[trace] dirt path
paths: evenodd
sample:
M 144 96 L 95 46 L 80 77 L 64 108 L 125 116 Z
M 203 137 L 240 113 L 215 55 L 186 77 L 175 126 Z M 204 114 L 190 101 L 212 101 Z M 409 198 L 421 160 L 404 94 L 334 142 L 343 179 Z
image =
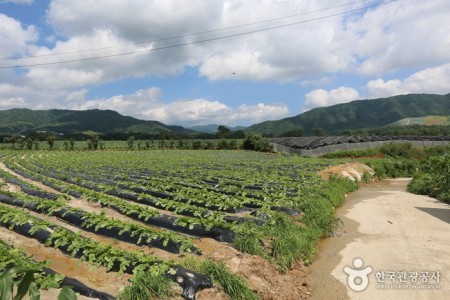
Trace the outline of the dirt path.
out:
M 410 194 L 405 191 L 409 179 L 396 179 L 374 183 L 362 188 L 349 196 L 345 205 L 336 211 L 344 224 L 337 237 L 328 238 L 319 245 L 316 259 L 309 271 L 312 285 L 312 299 L 450 299 L 450 206 L 429 197 Z M 357 270 L 364 270 L 369 266 L 373 270 L 368 276 L 368 287 L 360 292 L 351 290 L 347 283 L 348 276 L 344 271 L 345 267 Z M 353 265 L 356 258 L 360 258 L 364 266 L 357 268 Z M 431 276 L 438 272 L 440 276 L 439 282 Z M 384 272 L 385 277 L 378 280 L 376 274 L 380 275 Z M 356 285 L 363 283 L 360 278 L 356 278 Z M 414 282 L 415 272 L 418 272 L 418 280 Z M 401 277 L 404 270 L 407 274 L 406 278 Z M 349 274 L 353 270 L 346 269 Z

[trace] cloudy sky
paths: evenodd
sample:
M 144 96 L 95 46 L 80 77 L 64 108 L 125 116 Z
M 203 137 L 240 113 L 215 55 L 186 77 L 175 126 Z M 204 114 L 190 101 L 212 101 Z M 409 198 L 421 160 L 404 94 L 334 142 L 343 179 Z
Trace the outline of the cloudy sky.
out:
M 68 109 L 112 109 L 129 116 L 187 126 L 211 124 L 248 125 L 267 120 L 293 116 L 313 108 L 362 99 L 377 98 L 410 93 L 427 93 L 446 94 L 450 92 L 450 0 L 316 0 L 168 0 L 160 1 L 136 0 L 0 0 L 0 109 L 24 107 L 35 109 L 63 108 Z

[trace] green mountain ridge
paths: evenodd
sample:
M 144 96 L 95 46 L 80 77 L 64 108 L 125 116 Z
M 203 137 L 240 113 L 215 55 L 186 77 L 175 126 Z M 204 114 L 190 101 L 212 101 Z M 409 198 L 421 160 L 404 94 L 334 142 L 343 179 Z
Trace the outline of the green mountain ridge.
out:
M 314 109 L 296 116 L 274 121 L 268 121 L 253 125 L 242 130 L 277 136 L 285 132 L 294 130 L 301 129 L 307 134 L 313 133 L 316 128 L 321 128 L 328 133 L 350 130 L 365 129 L 371 129 L 385 126 L 412 125 L 448 125 L 450 113 L 450 95 L 412 94 L 369 100 L 357 100 L 352 102 Z M 33 131 L 51 131 L 67 135 L 92 131 L 102 134 L 116 133 L 131 134 L 135 133 L 158 134 L 162 133 L 185 134 L 198 134 L 198 131 L 217 131 L 216 125 L 198 126 L 187 129 L 180 126 L 169 126 L 157 121 L 146 121 L 123 115 L 111 110 L 89 110 L 81 111 L 57 109 L 43 110 L 19 109 L 13 109 L 0 111 L 0 135 L 20 134 L 25 135 Z M 231 127 L 232 131 L 240 128 L 235 128 Z
M 194 132 L 179 126 L 169 126 L 156 121 L 146 121 L 123 115 L 111 110 L 101 110 L 95 109 L 82 111 L 53 109 L 49 110 L 11 109 L 0 111 L 0 134 L 26 134 L 32 131 L 52 131 L 63 134 L 71 134 L 92 131 L 99 133 L 107 133 L 120 132 L 124 133 L 143 132 L 151 134 L 155 134 L 163 132 L 168 132 L 182 134 L 190 134 Z
M 366 128 L 372 128 L 384 126 L 406 118 L 412 118 L 428 116 L 446 116 L 450 115 L 450 94 L 444 95 L 422 94 L 410 94 L 370 100 L 358 100 L 343 104 L 339 104 L 327 107 L 316 108 L 293 117 L 290 117 L 275 121 L 268 121 L 250 126 L 245 131 L 257 132 L 270 135 L 279 135 L 287 131 L 298 129 L 302 129 L 307 133 L 313 132 L 315 128 L 322 128 L 327 132 L 331 132 L 341 130 L 352 130 Z

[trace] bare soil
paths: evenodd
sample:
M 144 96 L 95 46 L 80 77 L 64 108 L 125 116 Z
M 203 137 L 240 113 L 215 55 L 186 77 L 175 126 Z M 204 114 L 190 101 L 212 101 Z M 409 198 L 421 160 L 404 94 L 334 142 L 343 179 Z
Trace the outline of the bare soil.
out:
M 15 233 L 5 228 L 0 227 L 0 239 L 7 243 L 15 248 L 21 249 L 29 255 L 32 255 L 35 260 L 39 262 L 47 260 L 51 260 L 50 268 L 63 275 L 75 278 L 90 287 L 113 295 L 117 295 L 123 290 L 125 286 L 129 285 L 128 280 L 131 276 L 126 274 L 122 275 L 115 273 L 109 273 L 102 267 L 93 269 L 89 264 L 67 256 L 57 249 L 46 247 L 35 240 Z
M 374 171 L 369 167 L 365 164 L 356 162 L 357 163 L 348 163 L 330 167 L 317 173 L 324 179 L 328 179 L 331 175 L 337 175 L 351 180 L 361 182 L 364 172 L 374 176 Z
M 306 274 L 306 267 L 301 263 L 297 263 L 286 274 L 282 274 L 278 271 L 276 266 L 259 256 L 242 253 L 233 248 L 229 244 L 220 243 L 212 239 L 201 239 L 197 244 L 202 250 L 205 256 L 215 261 L 223 262 L 231 272 L 235 273 L 245 278 L 250 287 L 264 299 L 267 300 L 283 299 L 290 300 L 309 299 L 310 289 Z

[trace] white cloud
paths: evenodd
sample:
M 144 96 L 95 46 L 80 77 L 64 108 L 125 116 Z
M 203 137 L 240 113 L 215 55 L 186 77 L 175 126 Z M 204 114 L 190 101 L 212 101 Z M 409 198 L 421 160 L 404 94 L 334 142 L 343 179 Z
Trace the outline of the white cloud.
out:
M 218 101 L 206 99 L 181 99 L 170 102 L 164 102 L 162 99 L 162 90 L 153 86 L 151 88 L 139 90 L 134 93 L 127 95 L 119 95 L 104 99 L 84 100 L 86 94 L 84 90 L 74 94 L 71 98 L 74 102 L 68 104 L 71 109 L 109 109 L 114 110 L 122 114 L 148 120 L 156 120 L 168 124 L 180 124 L 185 125 L 210 124 L 214 123 L 234 125 L 239 124 L 250 124 L 263 121 L 270 119 L 275 119 L 287 116 L 289 111 L 286 105 L 282 104 L 269 105 L 261 103 L 254 105 L 249 105 L 243 104 L 236 108 L 232 108 L 225 104 Z
M 57 69 L 57 70 L 38 68 L 32 68 L 26 75 L 26 77 L 29 81 L 30 85 L 39 86 L 44 86 L 50 90 L 69 89 L 87 85 L 99 82 L 103 75 L 103 71 L 98 69 L 93 71 L 72 70 L 68 69 Z
M 450 63 L 448 63 L 437 67 L 428 68 L 413 74 L 403 80 L 399 80 L 397 79 L 384 81 L 383 79 L 372 80 L 367 83 L 367 91 L 369 98 L 376 98 L 387 97 L 400 94 L 422 93 L 445 94 L 450 93 Z
M 133 116 L 141 118 L 145 116 L 147 111 L 156 103 L 160 100 L 162 92 L 159 88 L 153 87 L 147 89 L 141 89 L 130 95 L 118 95 L 108 98 L 90 100 L 86 100 L 86 91 L 83 90 L 73 94 L 71 98 L 72 102 L 68 104 L 70 108 L 80 110 L 94 109 L 113 110 L 125 115 Z
M 351 42 L 352 48 L 356 57 L 362 61 L 356 67 L 358 71 L 366 75 L 381 75 L 392 70 L 400 69 L 405 67 L 418 66 L 431 63 L 436 64 L 448 62 L 450 55 L 450 24 L 447 19 L 450 8 L 450 2 L 445 0 L 431 1 L 419 1 L 400 1 L 374 9 L 361 16 L 350 21 L 346 24 L 348 29 L 346 33 L 348 37 L 347 42 Z
M 322 10 L 336 5 L 334 1 L 269 1 L 249 0 L 244 2 L 237 0 L 176 0 L 156 1 L 134 0 L 127 1 L 109 0 L 100 0 L 91 5 L 75 0 L 52 0 L 46 17 L 57 32 L 65 36 L 64 41 L 57 42 L 55 47 L 44 52 L 54 53 L 134 43 L 233 26 L 252 23 L 277 17 L 312 12 L 318 12 L 249 26 L 155 42 L 147 44 L 137 44 L 122 48 L 112 48 L 99 51 L 79 53 L 68 57 L 77 59 L 89 56 L 116 54 L 122 52 L 132 52 L 229 35 L 280 25 L 311 20 L 319 18 L 318 20 L 242 36 L 141 54 L 95 61 L 90 61 L 61 66 L 65 68 L 103 68 L 105 81 L 131 76 L 160 75 L 172 75 L 180 73 L 185 66 L 200 66 L 200 74 L 211 80 L 243 79 L 248 80 L 273 80 L 282 81 L 298 79 L 321 72 L 360 72 L 366 74 L 381 74 L 400 65 L 416 65 L 418 60 L 422 61 L 449 59 L 448 52 L 442 46 L 450 47 L 449 26 L 446 20 L 450 6 L 447 0 L 424 1 L 412 0 L 407 3 L 401 1 L 373 8 L 362 13 L 323 18 L 322 17 L 346 11 L 363 6 L 368 3 L 357 3 L 339 8 Z M 414 35 L 409 34 L 412 26 L 416 27 Z
M 0 58 L 4 58 L 9 57 L 16 54 L 26 54 L 30 43 L 37 41 L 38 34 L 35 27 L 30 25 L 25 27 L 18 21 L 4 14 L 0 14 Z M 2 66 L 8 62 L 6 61 L 2 61 Z
M 94 6 L 78 0 L 52 0 L 47 11 L 47 20 L 57 33 L 42 38 L 48 40 L 58 39 L 52 48 L 39 46 L 24 47 L 37 39 L 35 27 L 24 27 L 14 19 L 0 20 L 0 31 L 13 26 L 8 35 L 10 40 L 0 39 L 0 54 L 9 55 L 26 51 L 33 55 L 52 55 L 19 61 L 19 63 L 41 63 L 65 60 L 78 60 L 83 61 L 44 67 L 51 70 L 75 70 L 90 74 L 99 70 L 103 73 L 99 77 L 86 78 L 85 85 L 102 83 L 134 76 L 173 76 L 181 73 L 186 66 L 199 66 L 199 74 L 211 80 L 271 80 L 282 81 L 297 80 L 306 82 L 308 77 L 318 77 L 318 73 L 329 73 L 319 77 L 330 77 L 334 72 L 343 72 L 381 75 L 396 68 L 432 62 L 448 61 L 450 57 L 450 24 L 447 19 L 450 8 L 450 2 L 446 0 L 423 1 L 419 0 L 400 1 L 380 6 L 361 12 L 328 18 L 321 17 L 346 11 L 363 6 L 368 3 L 358 3 L 334 9 L 322 10 L 336 5 L 333 0 L 315 1 L 299 0 L 295 1 L 185 0 L 150 1 L 142 0 L 97 0 Z M 243 36 L 158 51 L 148 51 L 154 48 L 235 34 L 280 25 L 311 20 L 315 18 L 319 20 Z M 289 16 L 301 13 L 305 15 L 209 33 L 147 43 L 140 42 L 251 23 L 283 16 Z M 123 52 L 140 52 L 144 53 L 97 60 L 82 60 L 94 56 L 116 55 Z M 59 74 L 62 81 L 72 81 L 71 71 Z M 76 51 L 62 56 L 54 54 Z M 104 48 L 94 51 L 82 50 Z M 129 45 L 122 48 L 116 45 Z
M 29 104 L 25 98 L 21 95 L 28 90 L 27 88 L 15 86 L 10 84 L 0 84 L 0 109 L 20 108 L 27 107 Z
M 308 110 L 317 107 L 321 107 L 328 106 L 340 103 L 344 103 L 363 98 L 369 99 L 389 97 L 404 94 L 428 93 L 433 94 L 446 94 L 450 93 L 450 62 L 437 67 L 429 68 L 419 71 L 402 80 L 398 79 L 385 80 L 381 79 L 372 80 L 368 81 L 364 89 L 367 94 L 366 96 L 360 95 L 358 91 L 352 88 L 343 86 L 332 90 L 316 89 L 305 95 L 305 103 L 304 110 Z
M 316 89 L 305 95 L 306 100 L 305 101 L 305 105 L 304 109 L 307 110 L 317 107 L 322 107 L 329 106 L 340 103 L 346 103 L 355 100 L 359 99 L 359 95 L 358 91 L 352 88 L 348 87 L 338 87 L 340 88 L 333 89 L 329 91 L 322 89 Z
M 355 13 L 327 18 L 320 18 L 367 5 L 369 1 L 329 10 L 322 9 L 337 5 L 333 0 L 314 1 L 254 0 L 169 0 L 161 1 L 131 0 L 127 1 L 115 0 L 80 1 L 76 0 L 51 0 L 45 17 L 53 31 L 26 24 L 0 13 L 0 57 L 11 57 L 21 55 L 48 55 L 15 61 L 2 61 L 0 65 L 54 62 L 64 60 L 80 60 L 75 62 L 31 68 L 0 70 L 0 81 L 10 87 L 0 95 L 1 107 L 8 107 L 15 101 L 30 108 L 91 107 L 116 109 L 125 114 L 149 118 L 157 116 L 172 123 L 195 122 L 255 122 L 287 116 L 288 110 L 284 104 L 246 104 L 236 107 L 207 98 L 163 101 L 159 93 L 139 96 L 139 92 L 107 98 L 87 99 L 90 87 L 124 79 L 176 76 L 183 73 L 188 67 L 198 68 L 199 74 L 211 81 L 224 80 L 298 82 L 300 87 L 315 89 L 333 83 L 334 78 L 355 74 L 367 76 L 367 86 L 360 90 L 350 82 L 331 90 L 314 90 L 306 95 L 305 108 L 348 102 L 366 94 L 371 98 L 403 93 L 446 93 L 448 89 L 448 65 L 427 69 L 410 76 L 385 81 L 386 74 L 395 70 L 434 66 L 448 62 L 450 58 L 450 0 L 417 0 L 399 1 Z M 198 44 L 155 51 L 151 49 L 204 39 L 210 39 L 285 24 L 310 20 L 315 18 L 321 19 L 292 26 Z M 318 12 L 254 25 L 148 43 L 139 42 L 245 24 L 312 11 Z M 96 60 L 84 60 L 93 56 L 117 55 L 125 52 L 143 52 L 138 54 L 120 56 Z M 8 2 L 31 4 L 31 0 L 2 0 Z M 103 48 L 95 51 L 83 51 L 94 48 Z
M 213 28 L 219 24 L 222 11 L 223 1 L 193 0 L 166 0 L 162 1 L 130 0 L 126 1 L 118 0 L 98 0 L 89 2 L 76 0 L 52 0 L 47 15 L 48 20 L 60 32 L 68 36 L 75 36 L 88 35 L 96 30 L 111 30 L 118 37 L 137 42 L 149 39 L 162 38 L 186 33 L 203 31 L 207 28 Z
M 11 98 L 2 98 L 4 97 L 0 98 L 0 108 L 4 109 L 21 108 L 25 108 L 29 105 L 28 104 L 25 98 L 21 97 Z
M 286 105 L 282 104 L 269 105 L 261 103 L 254 105 L 241 105 L 236 108 L 230 107 L 223 103 L 217 101 L 205 99 L 195 99 L 191 100 L 179 100 L 150 109 L 144 114 L 150 119 L 155 119 L 170 124 L 182 124 L 186 126 L 191 125 L 221 124 L 234 125 L 247 125 L 271 119 L 278 119 L 287 116 L 289 111 Z
M 273 78 L 280 73 L 280 71 L 263 62 L 260 61 L 260 53 L 244 50 L 236 52 L 228 56 L 219 55 L 215 55 L 206 60 L 201 66 L 199 70 L 199 74 L 213 80 L 233 79 L 238 80 L 246 79 L 249 80 L 265 80 Z
M 169 103 L 162 103 L 158 106 L 147 110 L 144 114 L 150 119 L 160 120 L 164 123 L 179 123 L 180 121 L 186 124 L 192 123 L 205 124 L 205 122 L 209 124 L 209 120 L 213 120 L 229 112 L 229 108 L 224 104 L 217 101 L 212 101 L 205 99 L 195 99 L 191 100 L 179 100 Z
M 286 105 L 281 103 L 268 105 L 269 104 L 259 103 L 256 105 L 250 105 L 244 104 L 239 106 L 231 115 L 225 116 L 225 120 L 238 124 L 240 120 L 248 120 L 252 123 L 256 123 L 264 121 L 269 120 L 279 119 L 288 116 L 289 110 Z M 227 124 L 227 122 L 224 123 Z

